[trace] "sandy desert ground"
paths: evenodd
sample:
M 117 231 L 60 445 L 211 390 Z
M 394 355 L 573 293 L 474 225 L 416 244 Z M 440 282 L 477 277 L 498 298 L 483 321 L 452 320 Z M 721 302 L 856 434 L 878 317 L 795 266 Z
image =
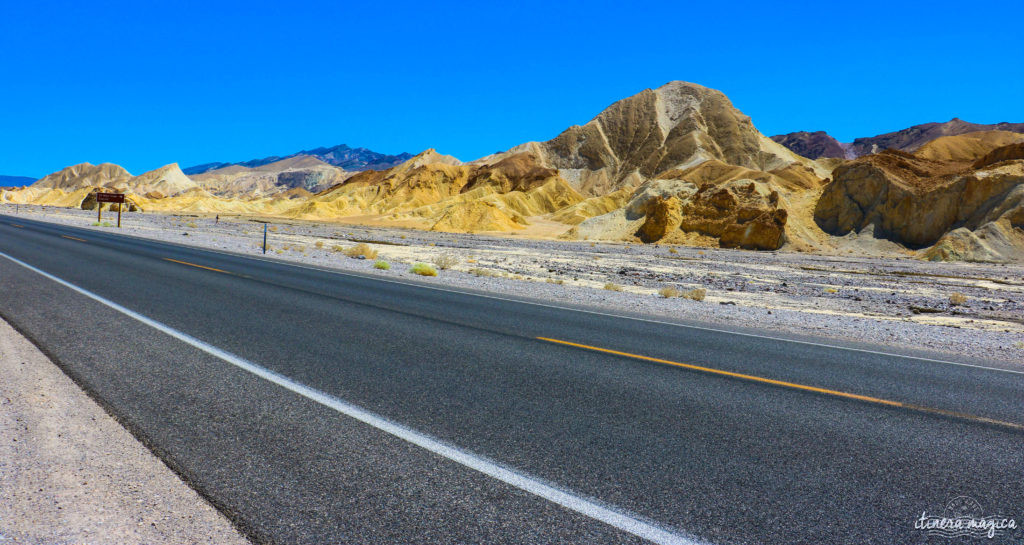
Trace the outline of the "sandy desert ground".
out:
M 585 305 L 609 311 L 667 317 L 678 320 L 773 330 L 788 334 L 820 336 L 984 360 L 1024 364 L 1024 269 L 1021 265 L 930 262 L 912 258 L 881 258 L 696 248 L 682 246 L 605 243 L 426 232 L 418 230 L 235 216 L 185 214 L 126 213 L 118 233 L 260 256 L 263 224 L 269 222 L 269 249 L 267 257 L 370 274 L 398 280 L 414 278 L 409 269 L 414 262 L 442 263 L 437 277 L 414 277 L 445 286 Z M 117 228 L 94 226 L 95 214 L 83 210 L 22 205 L 18 212 L 28 218 L 109 231 Z M 346 250 L 367 243 L 391 269 L 375 270 L 374 259 L 348 258 Z M 699 289 L 707 290 L 703 301 L 658 295 L 665 287 L 683 293 Z M 12 214 L 14 206 L 5 205 L 2 212 Z

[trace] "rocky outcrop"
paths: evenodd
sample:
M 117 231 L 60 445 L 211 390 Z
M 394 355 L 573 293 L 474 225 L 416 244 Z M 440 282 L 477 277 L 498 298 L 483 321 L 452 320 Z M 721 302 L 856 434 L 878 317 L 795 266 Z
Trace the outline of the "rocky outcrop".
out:
M 657 196 L 647 204 L 645 212 L 645 220 L 637 235 L 645 242 L 658 242 L 675 230 L 679 228 L 683 221 L 682 210 L 682 205 L 678 198 Z
M 923 248 L 937 243 L 950 232 L 962 228 L 974 233 L 991 223 L 1003 220 L 1012 237 L 1013 230 L 1024 227 L 1019 220 L 1024 216 L 1020 197 L 1024 192 L 1024 161 L 1010 161 L 997 163 L 988 168 L 977 169 L 960 162 L 933 161 L 905 153 L 892 150 L 861 158 L 836 168 L 833 181 L 827 185 L 815 208 L 814 219 L 825 232 L 839 236 L 863 231 L 870 226 L 874 237 L 889 239 L 911 248 Z M 963 240 L 964 233 L 952 236 Z M 950 241 L 951 246 L 964 246 Z
M 853 158 L 847 156 L 847 150 L 845 145 L 823 131 L 808 132 L 800 131 L 771 137 L 772 140 L 782 145 L 801 156 L 812 159 L 827 158 Z
M 979 169 L 995 165 L 999 163 L 1007 161 L 1024 160 L 1024 142 L 1021 142 L 997 148 L 978 159 L 972 164 L 972 168 Z
M 744 186 L 717 187 L 710 184 L 704 186 L 682 207 L 680 229 L 687 232 L 694 232 L 717 238 L 721 247 L 757 250 L 774 250 L 780 248 L 785 241 L 784 234 L 788 214 L 785 209 L 777 208 L 779 193 L 772 192 L 766 198 L 758 192 L 755 184 L 752 182 Z

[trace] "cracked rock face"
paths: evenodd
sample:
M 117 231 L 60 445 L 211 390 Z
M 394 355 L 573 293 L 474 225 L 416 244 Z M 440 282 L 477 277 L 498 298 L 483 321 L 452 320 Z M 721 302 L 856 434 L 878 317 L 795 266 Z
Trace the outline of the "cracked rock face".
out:
M 671 242 L 677 232 L 692 233 L 717 240 L 721 247 L 761 250 L 776 250 L 785 242 L 785 227 L 788 216 L 787 210 L 778 207 L 778 193 L 773 191 L 767 194 L 753 182 L 732 183 L 721 186 L 706 183 L 697 191 L 689 195 L 682 193 L 678 196 L 654 196 L 647 201 L 644 209 L 645 219 L 637 234 L 644 242 Z

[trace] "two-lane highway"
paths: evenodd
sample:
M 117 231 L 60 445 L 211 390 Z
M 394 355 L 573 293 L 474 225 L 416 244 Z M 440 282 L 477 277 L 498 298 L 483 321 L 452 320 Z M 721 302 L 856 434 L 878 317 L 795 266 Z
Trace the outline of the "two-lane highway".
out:
M 28 336 L 151 448 L 257 541 L 280 543 L 769 543 L 917 543 L 928 536 L 913 526 L 923 512 L 940 514 L 950 497 L 972 496 L 989 512 L 1024 520 L 1024 373 L 975 360 L 947 361 L 829 345 L 617 316 L 321 270 L 0 215 L 0 315 Z

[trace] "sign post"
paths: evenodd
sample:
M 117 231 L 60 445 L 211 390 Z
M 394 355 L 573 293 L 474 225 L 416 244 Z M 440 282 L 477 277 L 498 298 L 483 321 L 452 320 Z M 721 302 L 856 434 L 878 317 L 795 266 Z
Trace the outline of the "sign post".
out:
M 121 193 L 103 193 L 101 192 L 96 194 L 97 199 L 98 217 L 98 222 L 101 222 L 101 212 L 103 203 L 117 203 L 117 212 L 118 216 L 117 223 L 117 227 L 121 228 L 121 206 L 125 201 L 125 194 Z

